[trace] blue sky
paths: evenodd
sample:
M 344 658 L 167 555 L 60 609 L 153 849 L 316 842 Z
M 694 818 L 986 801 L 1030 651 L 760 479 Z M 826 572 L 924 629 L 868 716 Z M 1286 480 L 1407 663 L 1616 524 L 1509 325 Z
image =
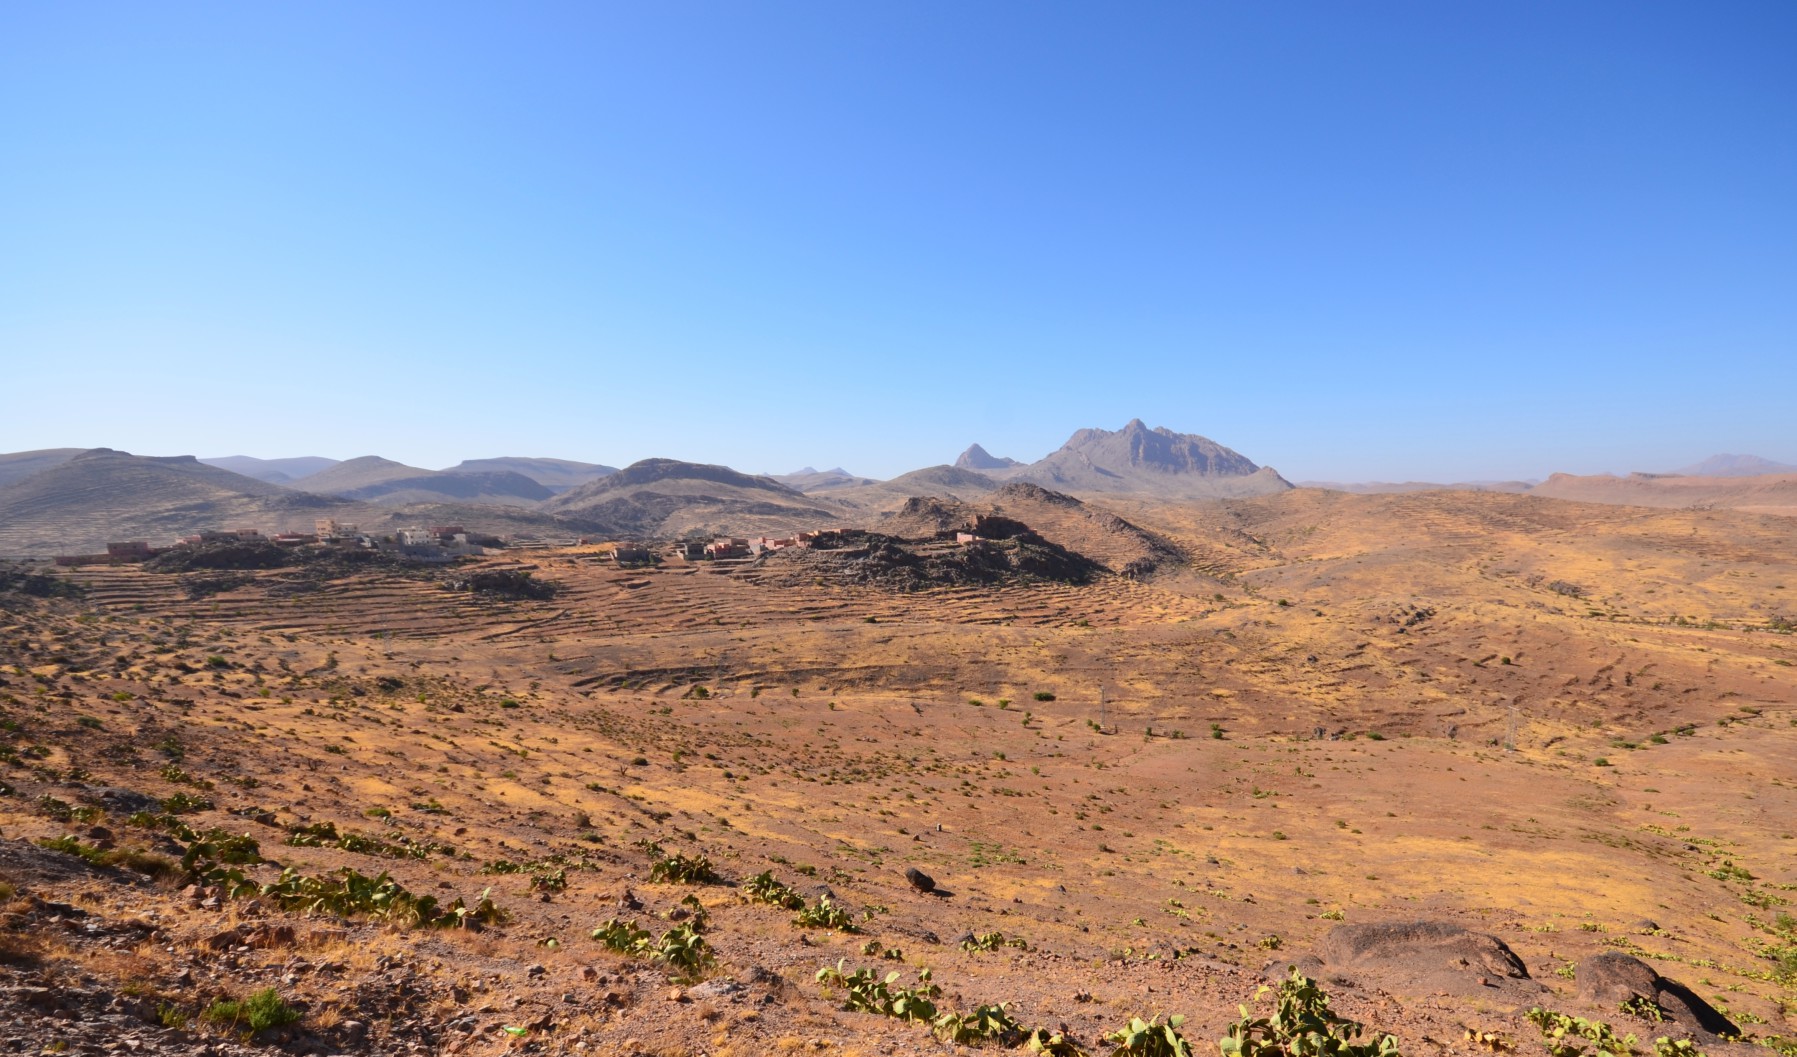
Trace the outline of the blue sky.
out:
M 549 455 L 619 464 L 656 454 L 779 472 L 807 463 L 884 476 L 951 458 L 968 443 L 1033 460 L 1083 426 L 1117 427 L 1132 417 L 1210 436 L 1295 479 L 1469 479 L 1674 467 L 1723 450 L 1797 461 L 1797 6 L 1792 3 L 1503 3 L 840 4 L 11 4 L 0 10 L 0 379 L 0 450 L 105 445 L 149 454 L 382 455 L 430 467 L 491 455 Z

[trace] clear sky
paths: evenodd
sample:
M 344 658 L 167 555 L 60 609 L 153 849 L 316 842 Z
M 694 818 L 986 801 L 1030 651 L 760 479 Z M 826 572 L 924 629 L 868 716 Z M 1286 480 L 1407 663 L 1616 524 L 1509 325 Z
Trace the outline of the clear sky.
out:
M 1797 2 L 833 3 L 383 3 L 7 3 L 0 17 L 0 450 L 103 445 L 149 454 L 386 456 L 430 468 L 491 455 L 547 455 L 618 464 L 657 454 L 777 472 L 813 463 L 882 477 L 951 458 L 968 443 L 1034 460 L 1081 426 L 1116 428 L 1132 417 L 1211 437 L 1294 479 L 1468 479 L 1674 467 L 1723 450 L 1797 462 Z

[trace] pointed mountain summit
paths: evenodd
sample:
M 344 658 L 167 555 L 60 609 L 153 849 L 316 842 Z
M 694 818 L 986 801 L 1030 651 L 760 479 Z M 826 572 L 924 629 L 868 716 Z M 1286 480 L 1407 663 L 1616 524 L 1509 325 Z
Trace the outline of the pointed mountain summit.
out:
M 957 458 L 953 465 L 958 468 L 979 471 L 1001 470 L 1022 465 L 1018 460 L 1007 457 L 994 457 L 978 443 L 974 443 Z

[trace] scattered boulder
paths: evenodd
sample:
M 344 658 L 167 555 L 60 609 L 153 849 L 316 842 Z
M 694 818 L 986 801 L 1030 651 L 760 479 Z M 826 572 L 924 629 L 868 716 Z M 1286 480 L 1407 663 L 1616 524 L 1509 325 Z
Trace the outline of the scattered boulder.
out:
M 1530 978 L 1524 962 L 1497 936 L 1472 931 L 1448 922 L 1419 920 L 1415 921 L 1338 925 L 1322 939 L 1311 962 L 1309 975 L 1338 976 L 1351 970 L 1355 976 L 1394 990 L 1416 993 L 1487 994 L 1494 988 L 1520 1001 L 1545 989 Z
M 747 989 L 741 984 L 730 980 L 714 979 L 697 984 L 688 990 L 689 997 L 696 999 L 736 999 Z
M 252 930 L 246 925 L 240 925 L 217 933 L 202 941 L 202 946 L 209 950 L 216 951 L 224 951 L 236 946 L 243 945 Z
M 1580 961 L 1576 969 L 1579 1001 L 1597 1007 L 1610 1015 L 1623 1010 L 1625 1005 L 1643 1003 L 1686 1030 L 1715 1036 L 1740 1034 L 1740 1029 L 1719 1011 L 1684 985 L 1660 976 L 1656 970 L 1639 959 L 1618 951 L 1606 951 Z
M 914 867 L 908 867 L 905 872 L 906 881 L 916 890 L 923 893 L 931 893 L 935 888 L 935 882 L 933 878 Z
M 557 582 L 536 580 L 528 570 L 480 570 L 466 576 L 443 581 L 448 590 L 465 591 L 486 598 L 500 600 L 532 600 L 545 601 L 555 597 L 560 586 Z
M 109 812 L 123 817 L 140 812 L 154 812 L 160 810 L 160 801 L 156 798 L 140 792 L 120 787 L 102 787 L 90 790 L 91 798 L 105 808 Z

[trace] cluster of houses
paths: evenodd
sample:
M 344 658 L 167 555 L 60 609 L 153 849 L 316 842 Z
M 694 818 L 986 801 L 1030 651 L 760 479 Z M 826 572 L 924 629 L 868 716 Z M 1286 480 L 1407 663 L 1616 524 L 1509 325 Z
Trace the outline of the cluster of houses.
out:
M 646 565 L 654 563 L 664 556 L 689 561 L 714 561 L 751 559 L 770 552 L 790 548 L 810 548 L 819 537 L 827 533 L 841 534 L 853 531 L 842 527 L 800 532 L 788 537 L 757 537 L 753 538 L 721 536 L 708 540 L 689 539 L 675 542 L 659 555 L 648 544 L 581 539 L 580 544 L 596 546 L 601 560 L 611 560 L 620 565 Z
M 318 518 L 313 533 L 282 532 L 268 535 L 254 528 L 202 532 L 181 537 L 170 546 L 156 547 L 144 541 L 109 543 L 105 554 L 59 555 L 54 560 L 57 566 L 69 567 L 139 563 L 180 546 L 238 542 L 265 542 L 280 547 L 320 545 L 342 548 L 358 548 L 395 553 L 412 560 L 447 562 L 457 557 L 484 554 L 486 548 L 472 541 L 464 526 L 452 525 L 402 529 L 386 537 L 362 533 L 357 525 Z
M 427 528 L 403 528 L 387 536 L 364 533 L 354 523 L 342 523 L 326 517 L 316 520 L 314 535 L 301 541 L 341 547 L 355 547 L 397 554 L 412 560 L 446 562 L 457 557 L 483 555 L 487 548 L 473 540 L 463 525 L 443 525 Z
M 726 560 L 752 558 L 768 552 L 789 548 L 809 548 L 823 531 L 845 531 L 841 530 L 819 530 L 799 533 L 790 537 L 760 537 L 756 538 L 718 537 L 708 542 L 691 540 L 678 543 L 674 546 L 674 556 L 688 560 Z

